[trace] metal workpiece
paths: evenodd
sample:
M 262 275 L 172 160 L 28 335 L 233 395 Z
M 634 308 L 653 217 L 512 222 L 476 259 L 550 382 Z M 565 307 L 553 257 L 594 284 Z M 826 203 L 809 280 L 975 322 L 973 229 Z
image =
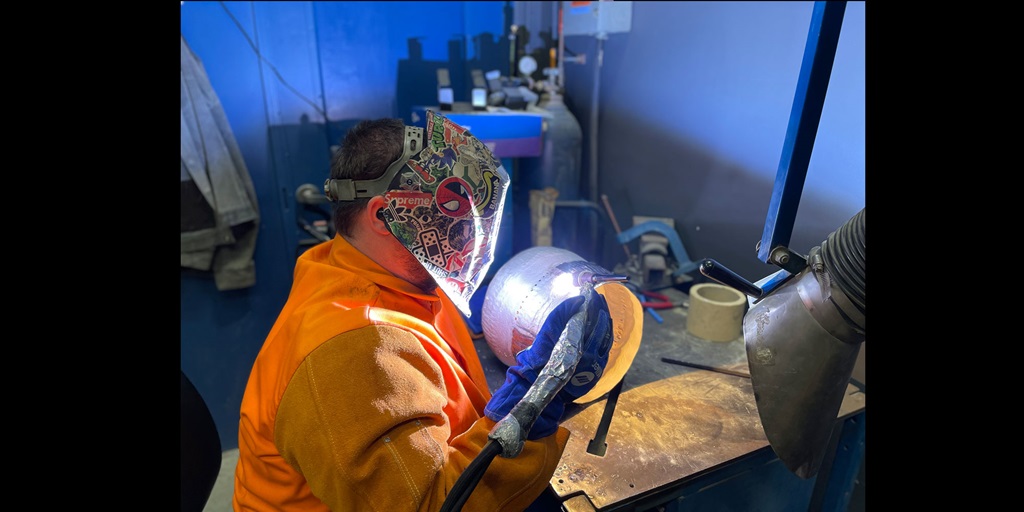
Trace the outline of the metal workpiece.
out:
M 580 280 L 577 276 L 585 272 L 595 275 L 611 274 L 608 270 L 584 260 L 573 252 L 553 247 L 533 247 L 519 253 L 503 265 L 496 273 L 488 286 L 482 308 L 481 321 L 486 340 L 492 352 L 508 367 L 516 364 L 515 355 L 531 345 L 547 317 L 562 301 L 580 295 Z
M 580 295 L 583 281 L 592 282 L 594 290 L 605 298 L 612 323 L 613 338 L 607 364 L 601 377 L 589 392 L 573 400 L 576 405 L 593 401 L 608 393 L 625 375 L 640 346 L 644 315 L 640 302 L 623 282 L 628 278 L 585 260 L 571 251 L 550 246 L 537 246 L 522 251 L 513 257 L 500 268 L 488 285 L 482 308 L 481 320 L 485 343 L 489 349 L 505 366 L 514 366 L 516 354 L 532 345 L 549 314 L 563 301 Z
M 582 355 L 582 346 L 588 308 L 593 299 L 594 291 L 593 284 L 585 282 L 581 294 L 585 298 L 578 311 L 571 316 L 551 351 L 548 361 L 519 403 L 514 406 L 508 415 L 497 423 L 488 437 L 502 445 L 502 457 L 514 459 L 521 451 L 526 438 L 540 414 L 564 387 L 573 375 Z

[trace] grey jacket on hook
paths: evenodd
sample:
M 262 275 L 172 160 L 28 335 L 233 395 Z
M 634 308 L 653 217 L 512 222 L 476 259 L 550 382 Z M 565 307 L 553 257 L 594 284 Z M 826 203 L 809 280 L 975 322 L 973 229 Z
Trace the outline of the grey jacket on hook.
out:
M 217 289 L 221 291 L 251 287 L 255 282 L 254 253 L 259 220 L 259 210 L 254 186 L 221 104 L 207 76 L 201 60 L 193 53 L 182 35 L 181 47 L 181 267 L 212 272 Z

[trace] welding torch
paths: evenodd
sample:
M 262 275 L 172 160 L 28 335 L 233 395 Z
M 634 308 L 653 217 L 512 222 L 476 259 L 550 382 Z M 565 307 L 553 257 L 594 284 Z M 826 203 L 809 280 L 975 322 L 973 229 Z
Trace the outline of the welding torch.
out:
M 596 285 L 605 282 L 622 282 L 628 280 L 628 275 L 600 274 L 584 270 L 575 277 L 575 284 L 580 287 L 584 301 L 577 312 L 571 316 L 553 348 L 547 362 L 534 382 L 521 399 L 506 416 L 497 422 L 488 435 L 488 443 L 457 480 L 441 508 L 442 512 L 460 510 L 493 459 L 498 454 L 506 458 L 514 458 L 520 454 L 530 431 L 539 416 L 572 377 L 581 358 L 588 310 L 594 294 Z
M 520 453 L 529 432 L 542 411 L 546 408 L 574 374 L 581 357 L 588 311 L 594 295 L 596 285 L 607 282 L 620 282 L 628 280 L 628 275 L 600 274 L 586 270 L 576 275 L 576 285 L 580 287 L 584 301 L 577 312 L 571 316 L 553 348 L 547 363 L 522 399 L 514 406 L 510 412 L 493 427 L 488 438 L 501 444 L 503 457 L 512 458 Z
M 501 456 L 508 458 L 514 458 L 521 452 L 525 439 L 539 415 L 562 389 L 574 373 L 582 354 L 583 331 L 586 321 L 588 307 L 593 299 L 594 287 L 593 282 L 584 282 L 581 292 L 584 301 L 577 312 L 571 316 L 553 348 L 549 358 L 539 375 L 520 401 L 492 429 L 487 437 L 496 441 L 502 446 Z

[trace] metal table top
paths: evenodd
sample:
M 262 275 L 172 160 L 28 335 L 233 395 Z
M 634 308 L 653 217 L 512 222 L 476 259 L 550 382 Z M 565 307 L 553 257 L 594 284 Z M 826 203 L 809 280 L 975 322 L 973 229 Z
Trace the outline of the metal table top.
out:
M 729 342 L 717 342 L 701 339 L 686 331 L 687 308 L 657 309 L 663 323 L 645 313 L 641 345 L 623 383 L 605 439 L 608 448 L 602 457 L 587 452 L 588 445 L 594 437 L 608 401 L 607 396 L 582 406 L 569 404 L 562 425 L 572 432 L 559 465 L 551 479 L 551 488 L 563 503 L 563 509 L 585 511 L 598 509 L 656 492 L 660 488 L 699 476 L 769 446 L 759 418 L 748 371 L 745 346 L 741 337 Z M 506 366 L 492 354 L 482 338 L 477 346 L 492 390 L 503 382 Z M 837 417 L 844 418 L 865 409 L 865 394 L 851 384 Z M 664 362 L 662 358 L 727 370 L 747 377 Z M 688 297 L 676 288 L 658 290 L 674 301 L 686 301 Z

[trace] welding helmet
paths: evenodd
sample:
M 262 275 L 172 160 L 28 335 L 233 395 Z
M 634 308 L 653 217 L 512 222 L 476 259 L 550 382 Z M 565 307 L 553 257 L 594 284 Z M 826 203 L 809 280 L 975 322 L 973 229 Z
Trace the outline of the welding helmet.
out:
M 369 180 L 329 179 L 324 184 L 325 195 L 333 201 L 348 201 L 382 195 L 387 203 L 381 214 L 391 232 L 415 257 L 432 276 L 442 290 L 466 316 L 470 316 L 469 300 L 486 275 L 493 259 L 506 194 L 510 179 L 500 160 L 478 139 L 467 130 L 436 112 L 426 111 L 426 128 L 405 126 L 404 152 L 379 178 Z

